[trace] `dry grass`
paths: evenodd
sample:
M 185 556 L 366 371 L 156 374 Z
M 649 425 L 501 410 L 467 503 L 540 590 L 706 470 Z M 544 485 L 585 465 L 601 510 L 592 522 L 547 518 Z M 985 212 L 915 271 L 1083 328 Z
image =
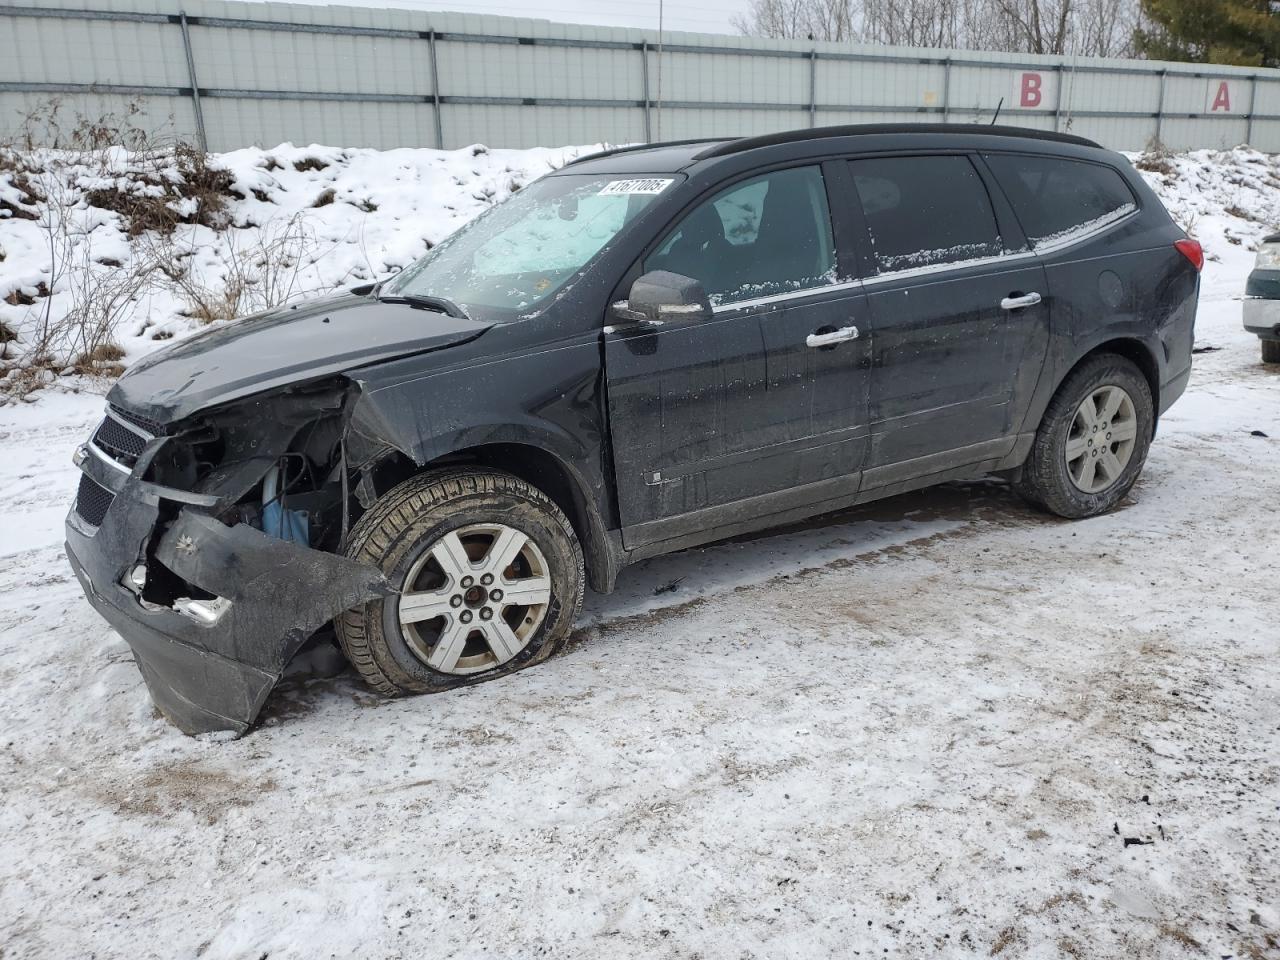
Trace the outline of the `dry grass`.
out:
M 1176 176 L 1176 169 L 1167 155 L 1148 153 L 1141 154 L 1134 162 L 1134 166 L 1140 170 L 1159 174 L 1166 177 L 1172 178 Z
M 126 233 L 132 238 L 150 230 L 168 235 L 180 224 L 199 224 L 219 231 L 228 225 L 227 198 L 234 196 L 232 174 L 225 169 L 211 165 L 207 154 L 188 144 L 178 143 L 171 147 L 161 146 L 138 155 L 133 165 L 116 178 L 112 186 L 87 190 L 84 194 L 86 202 L 92 206 L 118 213 L 124 221 Z M 168 173 L 175 170 L 180 178 L 175 181 Z
M 23 160 L 15 151 L 0 148 L 0 184 L 7 183 L 15 189 L 20 196 L 16 203 L 0 197 L 0 222 L 6 219 L 38 220 L 38 204 L 43 199 L 31 178 L 31 171 L 27 169 Z
M 49 296 L 50 292 L 48 286 L 43 280 L 34 288 L 19 288 L 11 290 L 3 299 L 5 303 L 11 306 L 27 306 L 34 305 L 38 300 Z M 34 293 L 27 293 L 28 289 L 34 289 Z
M 1162 143 L 1153 137 L 1148 143 L 1146 149 L 1134 162 L 1134 166 L 1139 170 L 1158 174 L 1170 181 L 1176 179 L 1177 171 L 1172 161 L 1173 153 Z
M 134 103 L 122 114 L 68 117 L 59 100 L 52 100 L 29 112 L 15 141 L 0 145 L 0 176 L 23 194 L 18 204 L 6 203 L 3 213 L 35 221 L 44 233 L 48 259 L 45 277 L 37 287 L 5 291 L 4 303 L 29 308 L 16 330 L 6 326 L 1 356 L 8 367 L 0 387 L 8 396 L 24 396 L 61 374 L 119 375 L 124 354 L 115 338 L 120 323 L 134 311 L 138 300 L 162 280 L 171 248 L 155 256 L 167 244 L 162 240 L 136 250 L 126 261 L 99 252 L 94 209 L 117 213 L 129 237 L 170 238 L 178 224 L 203 224 L 216 230 L 228 226 L 227 199 L 232 195 L 232 173 L 211 163 L 208 155 L 187 143 L 151 135 L 138 124 L 141 108 Z

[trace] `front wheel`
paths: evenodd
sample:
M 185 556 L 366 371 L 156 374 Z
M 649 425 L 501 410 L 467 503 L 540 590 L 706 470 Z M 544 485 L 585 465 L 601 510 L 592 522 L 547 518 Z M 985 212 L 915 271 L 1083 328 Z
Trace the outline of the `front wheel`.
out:
M 1030 453 L 1015 484 L 1019 492 L 1032 503 L 1063 517 L 1075 519 L 1098 515 L 1112 509 L 1130 490 L 1144 465 L 1153 433 L 1154 409 L 1150 388 L 1142 372 L 1130 361 L 1117 355 L 1101 354 L 1084 362 L 1067 377 L 1050 403 L 1039 428 Z
M 565 640 L 581 607 L 585 564 L 574 530 L 561 510 L 544 494 L 515 476 L 497 471 L 463 468 L 418 475 L 390 490 L 352 529 L 345 552 L 353 559 L 378 566 L 399 594 L 367 603 L 340 616 L 335 625 L 343 652 L 368 684 L 386 695 L 433 692 L 504 675 L 547 658 Z

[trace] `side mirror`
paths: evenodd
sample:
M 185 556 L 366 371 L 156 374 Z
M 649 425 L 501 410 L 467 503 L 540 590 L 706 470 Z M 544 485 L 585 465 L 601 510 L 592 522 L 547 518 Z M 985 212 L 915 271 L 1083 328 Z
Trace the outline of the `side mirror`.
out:
M 698 321 L 711 319 L 712 311 L 708 297 L 700 282 L 689 277 L 666 271 L 659 270 L 647 273 L 637 278 L 631 287 L 628 300 L 613 305 L 613 314 L 619 319 L 660 325 L 672 321 Z

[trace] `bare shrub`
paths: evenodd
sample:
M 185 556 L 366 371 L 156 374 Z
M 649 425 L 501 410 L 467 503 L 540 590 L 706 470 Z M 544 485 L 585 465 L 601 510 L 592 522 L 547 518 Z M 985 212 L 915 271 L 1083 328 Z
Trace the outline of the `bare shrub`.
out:
M 1176 170 L 1172 163 L 1166 158 L 1144 154 L 1135 159 L 1134 165 L 1137 169 L 1148 172 L 1156 173 L 1168 178 L 1173 178 L 1176 174 Z
M 102 253 L 102 210 L 119 213 L 130 236 L 148 230 L 171 232 L 178 222 L 217 222 L 225 206 L 223 193 L 232 184 L 229 172 L 211 167 L 205 154 L 188 145 L 152 137 L 134 120 L 142 109 L 134 103 L 121 115 L 67 118 L 56 99 L 28 113 L 17 141 L 0 146 L 1 181 L 20 191 L 22 213 L 39 224 L 45 243 L 46 275 L 34 293 L 10 291 L 5 302 L 30 308 L 4 345 L 6 359 L 11 344 L 16 344 L 18 373 L 5 376 L 4 389 L 21 397 L 61 372 L 119 374 L 123 352 L 115 340 L 117 329 L 156 280 L 160 264 L 144 249 L 134 248 L 126 261 Z
M 114 338 L 121 323 L 133 312 L 134 304 L 153 284 L 158 266 L 147 257 L 137 257 L 121 268 L 102 268 L 91 261 L 92 242 L 78 244 L 75 253 L 79 259 L 68 272 L 71 305 L 59 323 L 52 328 L 58 339 L 53 345 L 58 355 L 69 358 L 74 369 L 82 373 L 96 372 L 119 373 L 119 362 L 124 355 Z
M 134 257 L 128 262 L 111 268 L 97 262 L 93 235 L 96 222 L 77 215 L 80 201 L 75 190 L 53 176 L 45 176 L 48 184 L 40 220 L 48 246 L 50 280 L 36 291 L 44 296 L 32 300 L 19 364 L 33 375 L 6 380 L 10 392 L 22 395 L 42 385 L 47 378 L 38 375 L 45 371 L 118 375 L 123 352 L 114 340 L 119 325 L 132 311 L 136 301 L 151 285 L 156 267 L 145 257 Z
M 177 251 L 162 236 L 152 237 L 148 245 L 149 258 L 158 265 L 167 283 L 177 290 L 186 304 L 186 314 L 204 323 L 235 319 L 279 306 L 300 295 L 315 291 L 304 282 L 303 270 L 316 259 L 319 246 L 313 231 L 300 214 L 286 220 L 274 221 L 252 230 L 225 234 L 219 252 L 220 263 L 216 277 L 202 276 L 192 268 L 190 252 Z
M 1143 152 L 1134 162 L 1135 168 L 1147 172 L 1157 173 L 1169 179 L 1175 178 L 1177 173 L 1176 168 L 1172 162 L 1173 152 L 1160 140 L 1154 136 L 1149 139 Z
M 1177 171 L 1168 156 L 1148 151 L 1140 155 L 1134 162 L 1134 166 L 1141 171 L 1156 173 L 1168 178 L 1174 178 Z
M 86 188 L 85 198 L 89 205 L 117 213 L 124 219 L 127 234 L 133 238 L 147 231 L 170 233 L 180 224 L 198 224 L 218 230 L 228 226 L 227 200 L 233 193 L 233 178 L 230 171 L 211 165 L 207 154 L 189 144 L 180 142 L 173 144 L 153 144 L 146 150 L 133 152 L 121 170 L 100 170 L 96 178 L 91 174 L 80 179 L 82 186 L 109 176 L 111 182 Z
M 109 113 L 94 117 L 78 113 L 68 117 L 64 112 L 64 102 L 59 96 L 35 104 L 21 119 L 19 135 L 12 146 L 28 154 L 44 149 L 59 151 L 103 151 L 117 146 L 132 151 L 144 149 L 154 137 L 136 123 L 134 119 L 145 114 L 141 101 L 136 99 L 127 104 L 123 113 Z
M 14 185 L 31 197 L 34 204 L 43 199 L 36 181 L 51 168 L 74 186 L 88 205 L 120 214 L 131 237 L 145 230 L 172 231 L 177 224 L 200 224 L 218 229 L 226 225 L 226 200 L 234 195 L 232 173 L 211 163 L 208 153 L 178 138 L 156 134 L 140 125 L 145 112 L 139 100 L 131 101 L 122 112 L 90 117 L 80 114 L 68 116 L 59 97 L 38 104 L 23 117 L 16 142 L 0 148 L 0 178 L 8 171 Z

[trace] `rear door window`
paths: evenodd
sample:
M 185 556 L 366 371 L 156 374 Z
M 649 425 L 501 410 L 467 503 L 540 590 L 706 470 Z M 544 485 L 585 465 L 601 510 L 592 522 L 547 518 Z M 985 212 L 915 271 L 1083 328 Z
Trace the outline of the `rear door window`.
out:
M 930 156 L 872 158 L 849 161 L 851 170 L 868 229 L 875 265 L 879 273 L 962 263 L 997 256 L 1004 250 L 991 202 L 982 179 L 967 156 Z
M 1137 209 L 1133 193 L 1119 172 L 1106 165 L 1054 157 L 1010 154 L 992 154 L 984 157 L 1002 186 L 1033 248 L 1040 249 L 1073 241 L 1122 218 Z
M 666 270 L 699 280 L 714 306 L 819 287 L 836 282 L 834 244 L 825 188 L 820 168 L 809 166 L 776 171 L 729 187 L 690 211 L 644 263 L 644 271 Z

